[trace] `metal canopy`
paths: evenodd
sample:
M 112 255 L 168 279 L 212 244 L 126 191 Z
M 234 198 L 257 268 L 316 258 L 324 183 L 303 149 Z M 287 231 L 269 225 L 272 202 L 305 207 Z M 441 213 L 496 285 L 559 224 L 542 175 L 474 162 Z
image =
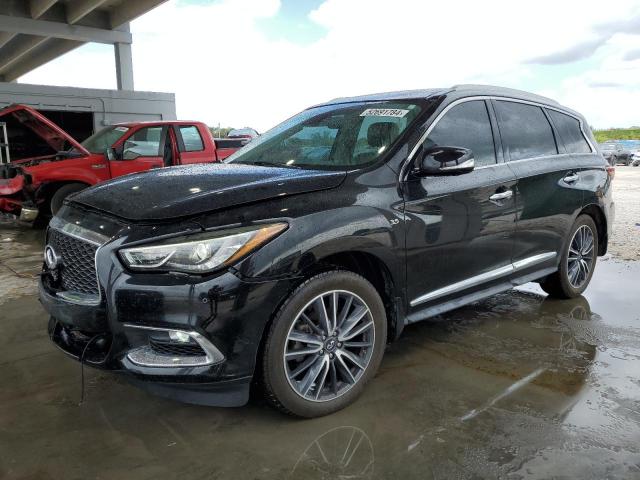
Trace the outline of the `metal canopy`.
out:
M 0 0 L 0 81 L 12 81 L 46 63 L 88 42 L 113 44 L 116 61 L 116 69 L 119 89 L 133 90 L 133 79 L 131 55 L 132 36 L 129 32 L 129 22 L 161 4 L 167 0 Z

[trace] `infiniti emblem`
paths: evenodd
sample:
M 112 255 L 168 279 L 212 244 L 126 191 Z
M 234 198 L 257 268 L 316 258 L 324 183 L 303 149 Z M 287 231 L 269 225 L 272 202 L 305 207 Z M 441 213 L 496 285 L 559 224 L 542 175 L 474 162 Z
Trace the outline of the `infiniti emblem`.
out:
M 44 257 L 45 263 L 49 270 L 55 270 L 59 265 L 60 261 L 60 257 L 56 253 L 54 249 L 51 245 L 46 245 L 44 252 Z
M 336 341 L 334 338 L 330 338 L 325 344 L 325 350 L 329 352 L 333 352 L 335 349 L 336 345 Z

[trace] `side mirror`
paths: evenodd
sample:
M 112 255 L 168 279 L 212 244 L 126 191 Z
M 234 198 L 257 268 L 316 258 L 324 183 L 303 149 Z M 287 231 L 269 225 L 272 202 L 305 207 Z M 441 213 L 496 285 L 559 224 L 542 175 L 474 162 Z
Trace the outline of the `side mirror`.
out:
M 457 175 L 471 172 L 474 168 L 475 164 L 473 152 L 469 149 L 458 147 L 439 146 L 429 148 L 423 151 L 419 159 L 414 172 L 417 176 L 450 175 Z

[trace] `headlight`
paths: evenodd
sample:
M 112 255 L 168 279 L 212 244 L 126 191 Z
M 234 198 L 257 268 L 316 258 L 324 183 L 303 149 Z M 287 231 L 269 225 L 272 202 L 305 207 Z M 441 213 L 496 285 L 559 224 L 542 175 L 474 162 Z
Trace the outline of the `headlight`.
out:
M 121 258 L 127 267 L 137 270 L 179 271 L 189 273 L 206 273 L 221 267 L 230 265 L 272 239 L 288 227 L 286 223 L 269 224 L 219 232 L 213 232 L 191 235 L 153 244 L 122 249 L 119 253 Z

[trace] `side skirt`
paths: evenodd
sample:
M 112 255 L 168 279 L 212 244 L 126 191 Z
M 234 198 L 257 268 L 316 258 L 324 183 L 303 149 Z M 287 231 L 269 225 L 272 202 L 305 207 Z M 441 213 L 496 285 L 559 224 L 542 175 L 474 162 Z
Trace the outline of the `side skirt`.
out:
M 532 273 L 506 280 L 479 291 L 474 292 L 448 301 L 430 306 L 408 315 L 405 319 L 405 325 L 424 320 L 429 318 L 458 308 L 468 304 L 473 303 L 491 296 L 511 289 L 517 286 L 533 281 L 541 279 L 557 270 L 557 267 L 549 267 Z

